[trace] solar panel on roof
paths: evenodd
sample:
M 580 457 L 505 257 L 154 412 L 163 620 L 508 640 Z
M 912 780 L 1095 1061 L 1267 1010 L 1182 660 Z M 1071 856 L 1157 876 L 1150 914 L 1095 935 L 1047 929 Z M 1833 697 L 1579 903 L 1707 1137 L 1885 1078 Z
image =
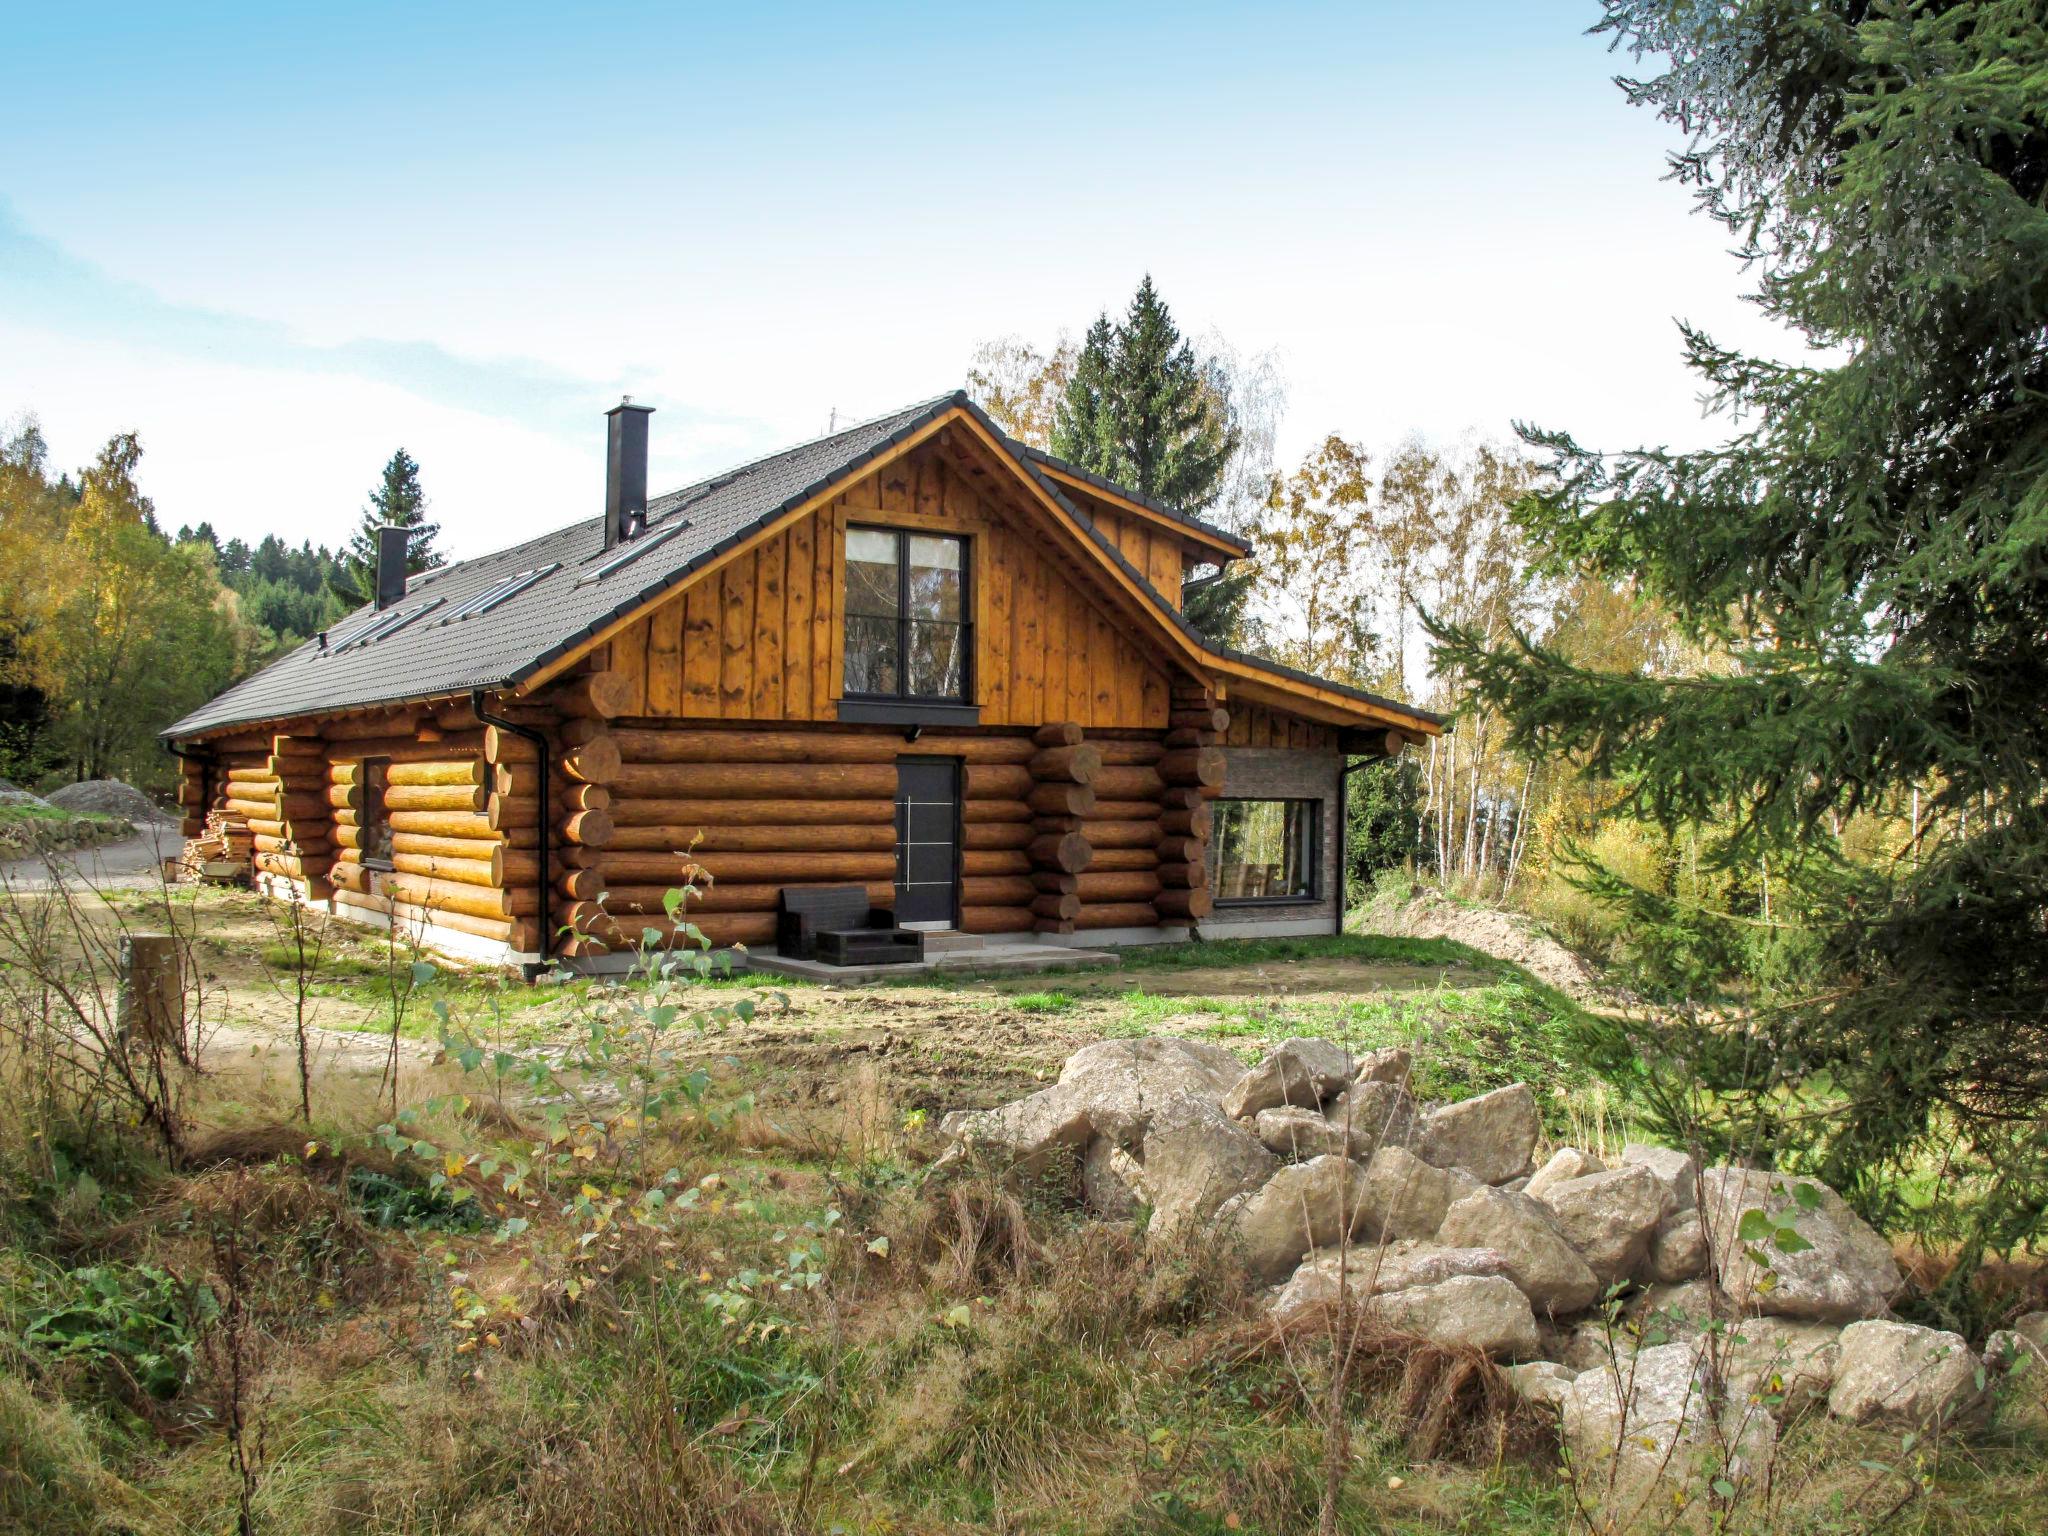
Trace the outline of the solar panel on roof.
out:
M 501 579 L 476 594 L 437 621 L 437 626 L 445 625 L 486 613 L 521 593 L 560 568 L 560 562 L 555 562 L 542 567 L 526 570 Z
M 339 644 L 332 647 L 329 654 L 335 654 L 367 646 L 401 630 L 413 622 L 445 604 L 445 599 L 437 597 L 410 609 L 398 610 L 388 613 Z
M 688 519 L 674 525 L 635 540 L 623 551 L 592 572 L 578 579 L 575 585 L 579 588 L 585 585 L 601 581 L 616 571 L 633 562 L 672 539 L 692 525 Z

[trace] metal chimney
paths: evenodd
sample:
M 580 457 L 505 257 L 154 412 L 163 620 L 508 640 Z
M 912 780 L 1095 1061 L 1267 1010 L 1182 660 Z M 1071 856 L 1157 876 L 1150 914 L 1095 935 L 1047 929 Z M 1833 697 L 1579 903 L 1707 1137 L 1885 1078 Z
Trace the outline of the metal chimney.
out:
M 378 547 L 376 571 L 376 607 L 381 610 L 389 608 L 403 599 L 406 590 L 411 529 L 402 526 L 386 524 L 378 528 Z
M 647 501 L 648 420 L 653 408 L 633 404 L 629 395 L 607 413 L 608 436 L 604 548 L 609 549 L 638 535 L 645 527 Z

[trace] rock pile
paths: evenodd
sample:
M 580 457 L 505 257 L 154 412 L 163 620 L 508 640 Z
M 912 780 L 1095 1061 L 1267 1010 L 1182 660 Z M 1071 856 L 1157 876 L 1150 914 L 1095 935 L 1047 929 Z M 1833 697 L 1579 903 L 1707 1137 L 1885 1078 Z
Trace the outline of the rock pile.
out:
M 1958 1336 L 1894 1321 L 1889 1310 L 1904 1281 L 1887 1243 L 1827 1187 L 1809 1179 L 1735 1167 L 1704 1167 L 1673 1148 L 1629 1144 L 1612 1167 L 1582 1148 L 1559 1147 L 1537 1166 L 1542 1130 L 1535 1094 L 1519 1083 L 1459 1102 L 1428 1105 L 1409 1096 L 1410 1054 L 1397 1048 L 1358 1055 L 1326 1040 L 1289 1039 L 1248 1069 L 1228 1050 L 1195 1041 L 1157 1037 L 1092 1043 L 1071 1056 L 1055 1085 L 1000 1108 L 948 1116 L 949 1160 L 974 1160 L 1012 1177 L 1041 1178 L 1076 1168 L 1080 1198 L 1103 1217 L 1148 1220 L 1147 1232 L 1226 1242 L 1268 1286 L 1276 1319 L 1298 1320 L 1344 1296 L 1384 1329 L 1513 1361 L 1509 1376 L 1524 1397 L 1556 1408 L 1577 1466 L 1606 1465 L 1609 1486 L 1700 1476 L 1738 1480 L 1769 1454 L 1780 1420 L 1815 1403 L 1852 1422 L 1929 1426 L 1964 1419 L 1983 1403 L 1987 1374 L 2034 1347 L 2022 1332 L 1994 1335 L 1983 1360 Z

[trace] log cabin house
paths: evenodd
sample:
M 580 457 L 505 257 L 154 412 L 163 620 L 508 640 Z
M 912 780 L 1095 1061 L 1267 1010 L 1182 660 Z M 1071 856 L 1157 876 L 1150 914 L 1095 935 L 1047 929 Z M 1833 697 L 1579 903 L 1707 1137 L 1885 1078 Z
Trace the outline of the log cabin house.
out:
M 859 882 L 902 923 L 1004 940 L 1098 944 L 1329 931 L 1337 918 L 1344 774 L 1442 728 L 1435 716 L 1209 642 L 1181 616 L 1184 585 L 1252 550 L 1233 535 L 1013 441 L 959 392 L 808 442 L 652 500 L 645 493 L 649 408 L 625 402 L 609 412 L 605 512 L 506 550 L 405 578 L 403 530 L 386 529 L 376 601 L 168 728 L 189 836 L 212 809 L 246 816 L 266 890 L 374 924 L 402 923 L 437 948 L 534 967 L 556 958 L 590 967 L 691 920 L 713 945 L 770 945 L 784 887 Z M 673 921 L 663 897 L 689 879 L 703 889 Z

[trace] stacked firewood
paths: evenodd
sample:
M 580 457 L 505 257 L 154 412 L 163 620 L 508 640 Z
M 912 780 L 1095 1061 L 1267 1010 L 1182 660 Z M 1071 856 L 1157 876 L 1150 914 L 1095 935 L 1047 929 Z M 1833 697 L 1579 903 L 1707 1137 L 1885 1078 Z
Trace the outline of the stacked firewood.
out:
M 196 822 L 201 831 L 184 840 L 181 861 L 181 878 L 200 878 L 208 865 L 237 864 L 246 872 L 252 861 L 253 838 L 246 820 L 238 814 L 217 809 Z
M 1095 808 L 1093 781 L 1102 764 L 1099 750 L 1083 741 L 1082 726 L 1069 722 L 1046 725 L 1034 733 L 1035 752 L 1028 765 L 1033 785 L 1029 799 L 1034 837 L 1028 847 L 1035 893 L 1031 908 L 1036 932 L 1062 934 L 1074 933 L 1081 906 L 1080 881 L 1094 853 L 1084 833 L 1085 819 Z

